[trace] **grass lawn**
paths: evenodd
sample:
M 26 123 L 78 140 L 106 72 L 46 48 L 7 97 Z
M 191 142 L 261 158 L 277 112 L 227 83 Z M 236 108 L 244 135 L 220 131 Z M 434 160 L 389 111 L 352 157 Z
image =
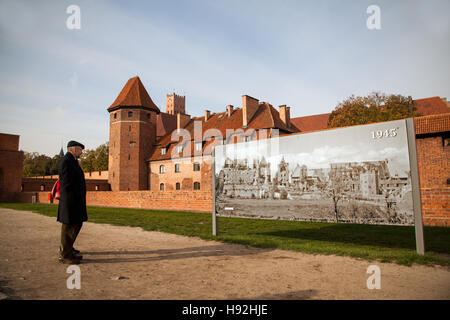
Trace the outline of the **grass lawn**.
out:
M 440 227 L 424 227 L 426 255 L 422 256 L 415 253 L 415 234 L 414 227 L 404 226 L 386 226 L 306 222 L 219 217 L 218 221 L 219 229 L 219 237 L 212 236 L 212 221 L 211 214 L 133 209 L 96 207 L 88 207 L 89 222 L 100 223 L 123 226 L 140 227 L 145 230 L 163 232 L 196 237 L 265 248 L 274 248 L 297 251 L 314 254 L 331 254 L 359 258 L 371 261 L 392 262 L 405 265 L 420 264 L 438 264 L 450 266 L 450 228 Z M 57 205 L 45 204 L 15 203 L 0 203 L 0 207 L 30 211 L 48 216 L 57 217 Z

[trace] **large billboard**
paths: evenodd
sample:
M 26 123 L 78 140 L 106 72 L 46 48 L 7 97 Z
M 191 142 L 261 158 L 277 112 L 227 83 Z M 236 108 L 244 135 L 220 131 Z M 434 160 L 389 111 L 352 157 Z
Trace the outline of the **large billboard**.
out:
M 215 213 L 220 216 L 230 216 L 303 221 L 336 222 L 397 225 L 414 225 L 414 216 L 410 159 L 408 147 L 406 120 L 394 121 L 300 134 L 296 134 L 262 140 L 215 146 Z

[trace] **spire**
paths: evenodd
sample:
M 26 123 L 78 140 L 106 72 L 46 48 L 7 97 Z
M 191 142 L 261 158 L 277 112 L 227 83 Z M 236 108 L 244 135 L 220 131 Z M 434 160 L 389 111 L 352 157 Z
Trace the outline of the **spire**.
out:
M 130 78 L 125 85 L 116 99 L 113 103 L 107 110 L 110 112 L 119 108 L 120 107 L 141 107 L 155 111 L 160 114 L 159 108 L 155 105 L 138 76 Z
M 64 157 L 64 152 L 62 146 L 59 153 L 60 158 L 61 157 Z

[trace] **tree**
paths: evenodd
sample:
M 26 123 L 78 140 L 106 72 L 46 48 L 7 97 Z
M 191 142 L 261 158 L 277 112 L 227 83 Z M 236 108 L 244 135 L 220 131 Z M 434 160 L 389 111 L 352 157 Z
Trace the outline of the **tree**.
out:
M 339 222 L 338 202 L 342 199 L 344 195 L 347 190 L 347 186 L 344 181 L 342 174 L 339 170 L 333 170 L 329 172 L 329 177 L 328 181 L 324 179 L 318 181 L 316 185 L 325 197 L 331 198 L 333 202 L 334 208 L 334 213 L 336 222 Z
M 109 143 L 107 142 L 101 145 L 94 150 L 92 149 L 88 149 L 84 151 L 81 157 L 81 166 L 83 171 L 87 172 L 100 171 L 104 171 L 108 170 Z
M 36 152 L 31 153 L 27 152 L 24 153 L 23 170 L 23 177 L 41 176 L 48 175 L 57 175 L 59 163 L 64 155 L 62 148 L 61 147 L 60 153 L 52 157 L 40 154 Z M 101 145 L 94 150 L 85 150 L 81 157 L 82 161 L 81 166 L 85 172 L 102 171 L 108 170 L 108 162 L 109 146 L 107 141 L 106 143 Z
M 328 122 L 328 128 L 347 126 L 402 119 L 412 117 L 420 116 L 421 114 L 417 113 L 414 104 L 414 102 L 407 97 L 392 94 L 388 95 L 375 92 L 365 97 L 355 96 L 353 95 L 338 104 L 329 117 Z
M 23 171 L 23 177 L 38 176 L 48 175 L 55 174 L 53 170 L 52 158 L 45 155 L 41 155 L 36 152 L 28 153 L 30 152 L 24 152 Z M 56 172 L 57 174 L 57 169 Z

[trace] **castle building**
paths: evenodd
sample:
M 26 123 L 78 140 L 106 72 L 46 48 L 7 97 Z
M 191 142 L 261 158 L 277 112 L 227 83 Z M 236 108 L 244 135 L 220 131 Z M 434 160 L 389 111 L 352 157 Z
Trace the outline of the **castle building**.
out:
M 242 109 L 229 105 L 224 112 L 212 113 L 207 109 L 203 117 L 192 117 L 186 113 L 185 98 L 174 93 L 166 96 L 166 113 L 161 112 L 154 103 L 138 77 L 130 78 L 112 105 L 107 109 L 110 114 L 109 169 L 109 181 L 112 191 L 145 190 L 161 191 L 172 190 L 211 190 L 211 154 L 213 145 L 255 140 L 269 137 L 274 134 L 286 134 L 300 131 L 290 121 L 290 108 L 285 105 L 280 106 L 278 111 L 269 103 L 260 101 L 247 95 L 242 95 Z

